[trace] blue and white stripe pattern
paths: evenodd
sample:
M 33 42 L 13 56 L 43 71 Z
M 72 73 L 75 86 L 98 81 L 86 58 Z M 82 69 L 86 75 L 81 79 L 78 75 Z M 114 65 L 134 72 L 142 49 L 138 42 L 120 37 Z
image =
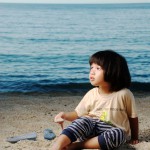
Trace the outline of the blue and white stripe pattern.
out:
M 68 136 L 72 142 L 77 141 L 75 140 L 83 141 L 87 139 L 88 138 L 98 136 L 98 140 L 101 148 L 103 150 L 111 150 L 118 147 L 126 141 L 125 138 L 125 134 L 123 130 L 119 128 L 113 127 L 113 126 L 108 124 L 104 122 L 99 120 L 100 119 L 95 119 L 87 117 L 80 117 L 72 122 L 72 124 L 67 127 L 67 128 L 63 130 L 62 134 L 64 134 Z

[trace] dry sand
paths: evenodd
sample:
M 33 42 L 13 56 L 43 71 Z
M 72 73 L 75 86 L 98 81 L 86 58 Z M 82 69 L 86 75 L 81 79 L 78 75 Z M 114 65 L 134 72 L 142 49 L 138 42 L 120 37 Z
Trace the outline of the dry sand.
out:
M 43 134 L 44 129 L 48 128 L 52 129 L 57 136 L 61 133 L 61 127 L 53 121 L 54 117 L 58 112 L 63 111 L 70 111 L 74 109 L 77 104 L 78 104 L 82 97 L 81 95 L 77 96 L 69 95 L 64 96 L 59 94 L 58 96 L 49 94 L 36 95 L 34 94 L 23 95 L 15 94 L 7 95 L 1 94 L 0 99 L 0 150 L 50 150 L 52 144 L 57 138 L 57 137 L 53 140 L 49 141 L 44 139 Z M 139 93 L 134 93 L 136 101 L 138 111 L 139 115 L 140 134 L 139 135 L 140 143 L 134 146 L 126 144 L 122 146 L 119 150 L 128 150 L 132 149 L 141 150 L 150 150 L 150 97 L 150 93 L 143 93 L 145 92 Z M 37 137 L 36 141 L 27 140 L 16 142 L 18 143 L 12 144 L 6 141 L 7 137 L 16 136 L 34 131 L 37 133 Z M 65 125 L 66 125 L 70 122 L 66 122 Z

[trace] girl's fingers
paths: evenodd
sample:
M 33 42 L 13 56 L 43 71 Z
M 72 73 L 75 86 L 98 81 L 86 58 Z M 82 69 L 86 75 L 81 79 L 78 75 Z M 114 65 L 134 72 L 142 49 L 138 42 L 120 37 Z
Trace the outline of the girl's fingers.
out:
M 58 123 L 65 122 L 63 121 L 65 120 L 60 117 L 55 117 L 54 122 Z

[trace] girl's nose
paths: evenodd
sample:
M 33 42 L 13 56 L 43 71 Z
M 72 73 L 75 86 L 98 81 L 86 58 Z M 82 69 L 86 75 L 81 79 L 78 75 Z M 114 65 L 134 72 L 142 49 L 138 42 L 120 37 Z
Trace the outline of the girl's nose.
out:
M 95 71 L 93 70 L 91 70 L 90 74 L 93 75 L 95 75 Z

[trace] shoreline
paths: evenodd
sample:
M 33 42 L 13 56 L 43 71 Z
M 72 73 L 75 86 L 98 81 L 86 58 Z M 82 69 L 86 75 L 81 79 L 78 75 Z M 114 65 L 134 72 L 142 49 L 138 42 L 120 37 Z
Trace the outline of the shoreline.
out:
M 72 111 L 76 106 L 82 98 L 85 93 L 71 93 L 67 94 L 59 93 L 48 94 L 50 93 L 42 94 L 37 93 L 23 94 L 0 94 L 0 133 L 1 133 L 0 140 L 0 149 L 13 150 L 11 149 L 20 150 L 18 149 L 27 150 L 49 150 L 52 144 L 56 139 L 61 132 L 60 126 L 53 121 L 54 117 L 58 112 L 63 111 Z M 128 150 L 132 149 L 143 150 L 150 150 L 150 120 L 149 116 L 150 112 L 149 105 L 150 107 L 150 92 L 144 92 L 133 92 L 136 102 L 138 112 L 139 116 L 139 127 L 140 125 L 139 135 L 140 143 L 134 146 L 128 145 L 126 144 L 122 146 L 120 150 Z M 28 140 L 20 141 L 14 144 L 6 142 L 6 138 L 23 134 L 31 132 L 35 132 L 37 133 L 37 137 L 36 141 L 32 141 Z M 49 141 L 44 139 L 43 132 L 45 128 L 49 128 L 53 130 L 57 137 L 53 140 Z M 65 122 L 65 126 L 69 124 L 69 122 Z
M 89 82 L 87 83 L 70 83 L 50 84 L 52 83 L 46 84 L 41 84 L 40 81 L 37 83 L 32 83 L 28 82 L 23 85 L 25 86 L 20 86 L 20 84 L 11 85 L 7 86 L 7 84 L 3 86 L 2 84 L 0 87 L 0 94 L 12 94 L 16 93 L 21 94 L 33 94 L 38 93 L 42 94 L 53 93 L 57 93 L 57 94 L 61 93 L 74 94 L 78 94 L 78 95 L 86 92 L 93 88 L 93 87 Z M 148 82 L 131 82 L 131 85 L 129 89 L 132 91 L 139 92 L 146 92 L 150 93 L 150 83 Z

